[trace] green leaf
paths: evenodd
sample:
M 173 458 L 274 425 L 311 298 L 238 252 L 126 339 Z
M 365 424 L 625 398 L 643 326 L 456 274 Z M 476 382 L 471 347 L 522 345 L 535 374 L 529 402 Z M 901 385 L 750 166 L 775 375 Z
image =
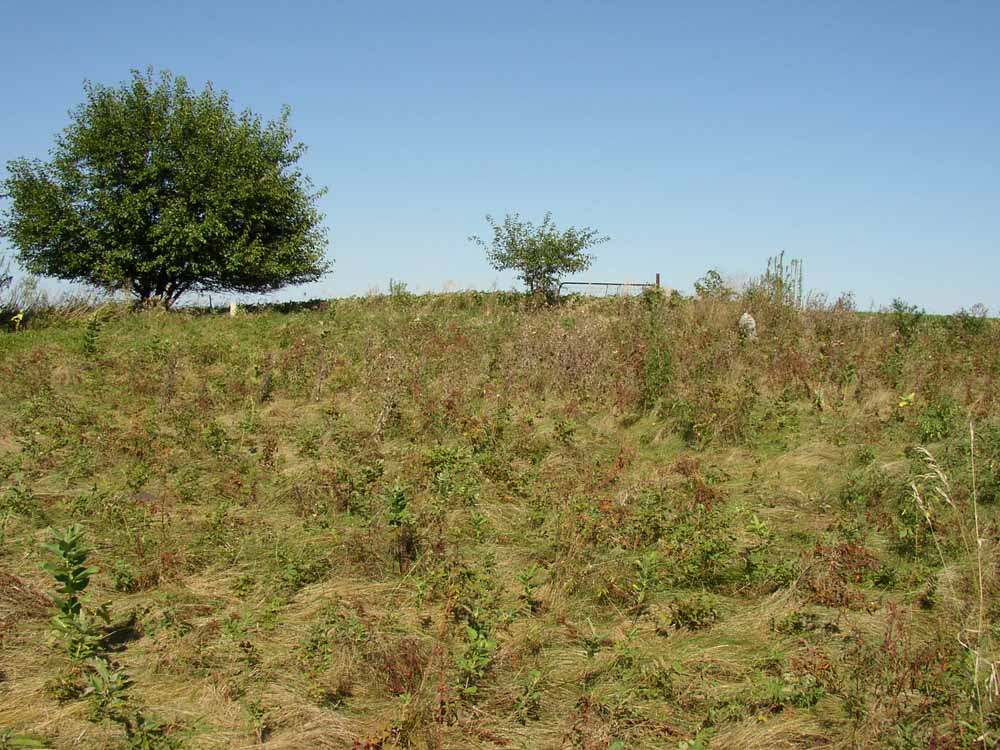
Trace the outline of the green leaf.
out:
M 131 79 L 116 87 L 86 84 L 83 103 L 71 113 L 69 124 L 56 139 L 48 162 L 19 159 L 9 162 L 0 190 L 11 204 L 0 231 L 17 250 L 20 263 L 28 272 L 129 291 L 143 302 L 156 301 L 168 307 L 187 291 L 263 292 L 318 279 L 331 268 L 325 258 L 326 236 L 317 202 L 321 194 L 297 166 L 305 147 L 295 141 L 286 110 L 276 121 L 265 122 L 251 112 L 235 113 L 227 95 L 208 86 L 195 92 L 182 76 L 133 71 Z M 60 541 L 71 543 L 73 528 Z

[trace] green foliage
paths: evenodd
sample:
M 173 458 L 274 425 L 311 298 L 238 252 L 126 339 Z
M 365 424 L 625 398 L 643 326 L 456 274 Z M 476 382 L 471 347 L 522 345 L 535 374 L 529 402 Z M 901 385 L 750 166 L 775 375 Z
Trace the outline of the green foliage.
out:
M 752 300 L 759 299 L 779 306 L 799 309 L 803 307 L 805 300 L 803 281 L 803 265 L 801 259 L 792 259 L 786 264 L 783 251 L 780 255 L 769 257 L 766 271 L 762 276 L 751 281 L 747 290 L 747 297 Z
M 733 517 L 726 507 L 709 508 L 702 504 L 676 514 L 664 532 L 661 547 L 670 558 L 670 564 L 666 574 L 667 582 L 676 586 L 702 586 L 718 583 L 723 579 L 734 560 L 736 552 L 732 527 Z
M 93 699 L 95 717 L 100 718 L 110 718 L 120 721 L 125 715 L 129 699 L 128 692 L 134 683 L 121 665 L 114 665 L 102 658 L 94 658 L 89 661 L 90 671 L 87 676 L 90 686 L 89 691 Z
M 135 712 L 124 726 L 126 733 L 126 746 L 128 750 L 179 750 L 183 745 L 182 738 L 167 733 L 167 728 L 154 716 L 140 712 Z
M 29 517 L 39 512 L 38 503 L 29 488 L 19 481 L 9 485 L 0 497 L 0 510 L 13 514 L 17 514 Z
M 672 351 L 662 335 L 655 335 L 645 352 L 643 359 L 642 388 L 641 402 L 644 409 L 652 409 L 664 395 L 669 385 L 673 382 L 675 375 L 675 365 Z
M 384 495 L 387 513 L 387 522 L 390 528 L 395 529 L 395 555 L 397 563 L 402 570 L 416 555 L 419 541 L 414 515 L 409 508 L 410 501 L 409 490 L 398 480 Z
M 995 505 L 1000 504 L 1000 426 L 987 426 L 981 428 L 977 436 L 976 448 L 979 485 L 979 502 L 987 505 Z
M 10 730 L 0 729 L 0 750 L 28 750 L 34 748 L 47 748 L 51 747 L 45 740 L 25 734 L 17 734 Z
M 83 352 L 90 357 L 98 353 L 98 343 L 101 326 L 101 321 L 95 312 L 88 320 L 85 326 L 82 344 Z
M 62 704 L 77 700 L 83 696 L 87 689 L 87 681 L 85 671 L 85 664 L 73 663 L 68 669 L 60 671 L 48 679 L 44 685 L 44 694 Z
M 950 436 L 959 424 L 963 412 L 953 397 L 946 394 L 930 402 L 921 412 L 919 417 L 920 439 L 925 443 L 938 442 Z
M 838 491 L 838 499 L 844 508 L 856 512 L 864 512 L 873 507 L 877 507 L 898 496 L 898 488 L 887 474 L 876 466 L 868 464 L 865 468 L 855 470 L 848 474 L 846 480 Z
M 136 591 L 139 585 L 136 572 L 133 566 L 123 560 L 120 559 L 115 561 L 111 571 L 115 589 L 120 592 L 129 593 Z
M 384 496 L 387 512 L 388 525 L 393 528 L 412 525 L 414 518 L 408 508 L 409 504 L 409 494 L 407 489 L 404 485 L 397 481 Z
M 546 213 L 541 224 L 536 227 L 532 222 L 522 221 L 517 213 L 507 215 L 501 225 L 487 214 L 486 218 L 493 232 L 492 240 L 488 242 L 478 237 L 469 237 L 471 241 L 485 249 L 491 266 L 498 271 L 516 269 L 531 295 L 541 295 L 551 304 L 558 296 L 558 287 L 562 276 L 588 270 L 593 258 L 584 251 L 609 240 L 592 228 L 557 230 L 550 212 Z
M 464 697 L 471 698 L 478 694 L 479 684 L 483 679 L 493 659 L 498 644 L 490 636 L 490 629 L 484 624 L 480 623 L 472 625 L 466 625 L 465 630 L 466 638 L 464 648 L 456 657 L 456 662 L 459 669 L 459 678 L 458 687 L 459 691 Z
M 92 610 L 85 607 L 85 591 L 92 576 L 98 572 L 98 567 L 86 565 L 90 550 L 83 542 L 83 529 L 77 524 L 62 531 L 52 530 L 52 543 L 40 545 L 54 556 L 55 561 L 42 563 L 42 568 L 56 579 L 58 596 L 52 597 L 58 611 L 51 621 L 56 632 L 65 640 L 68 653 L 75 661 L 85 661 L 99 652 L 103 639 L 97 623 L 109 624 L 109 617 L 106 604 Z
M 479 474 L 471 449 L 460 447 L 436 446 L 426 453 L 426 462 L 432 474 L 432 487 L 436 495 L 444 502 L 474 506 L 478 499 L 478 484 Z
M 717 731 L 711 727 L 707 727 L 698 730 L 692 738 L 681 741 L 677 746 L 678 750 L 708 750 L 711 746 L 711 741 Z
M 660 572 L 662 560 L 658 552 L 650 551 L 633 561 L 635 572 L 635 578 L 632 584 L 633 604 L 633 610 L 636 617 L 648 610 L 650 598 L 660 583 Z
M 955 746 L 995 746 L 995 731 L 993 727 L 975 726 L 980 722 L 971 715 L 975 708 L 970 703 L 968 675 L 963 673 L 972 665 L 961 658 L 958 645 L 945 639 L 923 643 L 916 642 L 897 611 L 890 611 L 883 634 L 865 638 L 859 631 L 848 639 L 845 657 L 844 708 L 854 728 L 862 728 L 874 721 L 879 731 L 879 744 L 886 747 L 913 748 L 931 746 L 946 725 L 955 739 L 965 735 L 968 741 Z M 922 696 L 919 704 L 907 699 L 914 695 Z
M 363 622 L 354 614 L 345 612 L 340 603 L 326 606 L 315 620 L 300 646 L 301 659 L 314 671 L 321 672 L 329 668 L 335 653 L 338 649 L 360 650 L 371 640 L 371 634 Z
M 672 397 L 666 400 L 663 411 L 669 416 L 687 446 L 700 449 L 713 442 L 753 444 L 764 426 L 764 417 L 772 417 L 775 424 L 790 421 L 792 416 L 778 399 L 770 410 L 762 397 L 758 381 L 749 373 L 740 382 L 713 383 L 685 393 L 683 389 L 675 388 Z
M 200 92 L 193 92 L 185 79 L 164 72 L 156 79 L 151 71 L 133 71 L 131 80 L 116 88 L 86 83 L 84 103 L 72 112 L 70 125 L 56 139 L 51 162 L 11 160 L 1 191 L 12 201 L 0 231 L 18 250 L 20 262 L 29 272 L 129 291 L 142 302 L 153 301 L 169 306 L 187 291 L 227 291 L 260 292 L 317 279 L 329 268 L 323 258 L 325 239 L 312 185 L 296 166 L 305 148 L 294 142 L 287 108 L 277 121 L 266 123 L 249 111 L 233 112 L 228 95 L 209 86 Z
M 969 311 L 963 308 L 948 318 L 946 324 L 953 335 L 963 339 L 973 339 L 984 335 L 990 330 L 991 324 L 987 316 L 988 310 L 983 304 L 976 304 Z
M 715 299 L 726 300 L 731 299 L 734 295 L 734 291 L 725 281 L 717 269 L 710 269 L 694 283 L 695 294 L 702 299 Z
M 818 615 L 812 612 L 798 611 L 793 611 L 771 623 L 772 629 L 779 633 L 800 636 L 818 630 L 822 624 Z
M 557 418 L 553 424 L 556 441 L 565 446 L 570 446 L 573 442 L 574 436 L 577 432 L 578 426 L 574 420 L 563 418 Z
M 746 530 L 753 540 L 743 551 L 745 568 L 744 575 L 747 582 L 769 589 L 774 589 L 792 582 L 797 576 L 799 572 L 794 560 L 790 559 L 786 553 L 782 554 L 774 550 L 774 534 L 770 527 L 753 514 Z
M 862 467 L 868 466 L 875 461 L 876 456 L 873 446 L 864 445 L 858 447 L 854 457 L 854 460 L 856 464 Z
M 640 299 L 649 312 L 654 312 L 660 310 L 663 306 L 666 299 L 666 295 L 663 289 L 657 286 L 647 286 L 642 288 Z
M 536 721 L 539 717 L 543 693 L 541 689 L 542 673 L 537 670 L 531 670 L 519 684 L 519 691 L 515 700 L 514 713 L 519 723 L 525 724 L 529 721 Z
M 203 433 L 203 439 L 206 446 L 210 451 L 218 456 L 223 456 L 229 452 L 231 441 L 224 426 L 213 421 L 205 427 Z
M 521 590 L 519 594 L 519 600 L 526 611 L 533 614 L 538 611 L 542 602 L 536 598 L 535 593 L 540 585 L 535 579 L 539 572 L 539 567 L 533 563 L 530 567 L 518 573 L 517 579 L 521 586 Z
M 87 586 L 98 568 L 86 564 L 90 549 L 83 543 L 83 528 L 76 524 L 62 531 L 52 530 L 53 543 L 41 545 L 55 557 L 55 561 L 43 563 L 42 567 L 60 583 L 56 590 L 60 596 L 52 597 L 59 612 L 51 619 L 56 632 L 65 639 L 69 655 L 83 671 L 88 686 L 84 694 L 91 698 L 93 719 L 109 719 L 123 727 L 128 750 L 171 750 L 180 746 L 179 741 L 167 735 L 157 721 L 131 705 L 129 691 L 133 683 L 123 666 L 112 663 L 102 652 L 106 645 L 106 637 L 97 626 L 98 620 L 105 625 L 111 624 L 106 604 L 92 611 L 85 607 Z M 74 692 L 66 697 L 77 697 L 73 682 L 64 681 L 62 689 L 74 687 Z
M 398 302 L 409 302 L 413 295 L 407 290 L 407 285 L 404 281 L 396 279 L 390 279 L 389 288 L 389 296 Z
M 925 317 L 926 313 L 915 305 L 909 304 L 897 297 L 892 303 L 889 314 L 891 322 L 902 344 L 909 344 L 913 339 Z
M 90 684 L 89 693 L 92 700 L 94 719 L 108 719 L 123 727 L 127 750 L 175 750 L 181 747 L 180 739 L 168 734 L 160 721 L 135 706 L 129 691 L 135 685 L 124 668 L 103 658 L 90 659 L 88 678 Z
M 277 544 L 274 553 L 273 566 L 273 577 L 278 590 L 286 594 L 291 594 L 306 586 L 322 579 L 329 569 L 329 562 L 320 549 L 289 544 Z
M 671 605 L 669 615 L 660 625 L 660 630 L 664 630 L 662 626 L 667 624 L 676 628 L 692 630 L 700 630 L 711 626 L 721 618 L 721 612 L 716 598 L 704 592 L 699 593 L 676 599 Z
M 343 510 L 365 516 L 371 513 L 372 487 L 383 475 L 385 468 L 383 460 L 379 458 L 350 468 L 343 468 L 337 471 L 338 484 L 337 490 Z
M 305 425 L 298 431 L 297 442 L 299 452 L 304 456 L 312 458 L 319 458 L 322 444 L 323 435 L 323 431 L 321 427 L 317 425 Z

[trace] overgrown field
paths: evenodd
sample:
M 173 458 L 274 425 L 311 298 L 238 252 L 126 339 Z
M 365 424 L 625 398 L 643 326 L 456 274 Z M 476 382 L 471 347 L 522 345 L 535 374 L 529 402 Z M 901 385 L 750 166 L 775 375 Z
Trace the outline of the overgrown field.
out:
M 871 747 L 993 748 L 1000 723 L 994 666 L 1000 634 L 998 502 L 1000 483 L 1000 324 L 972 314 L 930 318 L 902 305 L 888 314 L 858 314 L 847 300 L 803 309 L 760 295 L 735 301 L 713 295 L 587 300 L 534 309 L 515 295 L 468 293 L 336 300 L 308 309 L 250 311 L 234 318 L 191 311 L 131 313 L 112 307 L 0 337 L 0 748 L 529 748 L 552 749 Z M 757 317 L 759 340 L 741 342 L 735 323 L 745 308 Z M 56 595 L 54 573 L 73 585 Z M 59 533 L 63 553 L 45 548 Z

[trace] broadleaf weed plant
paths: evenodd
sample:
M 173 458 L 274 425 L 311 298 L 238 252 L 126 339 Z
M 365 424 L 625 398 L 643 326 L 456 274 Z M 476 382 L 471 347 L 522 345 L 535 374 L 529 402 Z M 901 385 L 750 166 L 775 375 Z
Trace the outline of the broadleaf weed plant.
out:
M 54 560 L 43 563 L 42 568 L 56 579 L 58 595 L 52 598 L 57 611 L 51 620 L 55 632 L 65 640 L 69 657 L 85 674 L 88 687 L 85 692 L 92 700 L 92 718 L 96 721 L 107 718 L 122 727 L 129 750 L 167 750 L 179 747 L 179 740 L 166 734 L 159 721 L 132 704 L 130 692 L 133 682 L 124 667 L 111 661 L 104 652 L 105 636 L 102 627 L 110 624 L 109 604 L 88 607 L 88 584 L 100 569 L 87 563 L 91 550 L 84 542 L 84 529 L 76 524 L 62 530 L 52 530 L 52 542 L 41 545 L 54 556 Z
M 54 629 L 65 641 L 70 658 L 78 662 L 83 662 L 99 653 L 103 637 L 99 629 L 99 624 L 109 625 L 109 615 L 107 605 L 103 604 L 93 608 L 84 606 L 87 599 L 86 589 L 92 577 L 99 569 L 86 563 L 91 550 L 83 543 L 83 528 L 77 524 L 62 531 L 52 530 L 52 543 L 41 546 L 54 555 L 54 561 L 42 563 L 42 568 L 57 580 L 56 595 L 53 599 L 57 611 L 51 620 Z

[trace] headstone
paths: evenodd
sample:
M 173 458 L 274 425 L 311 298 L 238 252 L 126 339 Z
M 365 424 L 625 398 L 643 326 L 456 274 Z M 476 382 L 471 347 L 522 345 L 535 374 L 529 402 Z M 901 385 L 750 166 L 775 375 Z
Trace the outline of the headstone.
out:
M 753 341 L 757 339 L 757 328 L 755 319 L 748 312 L 744 312 L 741 316 L 738 324 L 739 332 L 741 339 L 746 340 Z

